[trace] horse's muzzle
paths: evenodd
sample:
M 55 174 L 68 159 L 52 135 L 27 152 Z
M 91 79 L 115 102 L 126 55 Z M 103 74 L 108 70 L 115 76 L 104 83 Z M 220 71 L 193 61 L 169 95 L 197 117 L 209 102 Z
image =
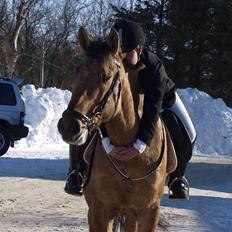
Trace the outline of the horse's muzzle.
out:
M 58 130 L 62 137 L 62 138 L 66 143 L 76 145 L 81 145 L 85 143 L 87 139 L 88 135 L 88 129 L 85 127 L 80 125 L 77 120 L 72 120 L 70 121 L 66 120 L 62 117 L 58 122 L 57 126 Z

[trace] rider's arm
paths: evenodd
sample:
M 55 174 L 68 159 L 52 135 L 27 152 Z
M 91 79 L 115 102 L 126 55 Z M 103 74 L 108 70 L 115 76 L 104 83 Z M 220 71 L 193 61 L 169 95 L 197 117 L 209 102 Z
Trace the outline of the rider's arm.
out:
M 164 67 L 162 63 L 158 57 L 153 53 L 152 53 L 145 50 L 141 56 L 141 62 L 147 67 L 140 71 L 139 78 L 140 84 L 144 92 L 144 99 L 143 114 L 140 123 L 139 132 L 138 130 L 137 138 L 142 141 L 147 145 L 151 145 L 150 144 L 155 132 L 156 123 L 163 104 L 164 94 L 170 90 L 166 90 L 167 80 L 170 80 L 167 75 Z M 172 89 L 175 90 L 175 86 L 173 83 Z

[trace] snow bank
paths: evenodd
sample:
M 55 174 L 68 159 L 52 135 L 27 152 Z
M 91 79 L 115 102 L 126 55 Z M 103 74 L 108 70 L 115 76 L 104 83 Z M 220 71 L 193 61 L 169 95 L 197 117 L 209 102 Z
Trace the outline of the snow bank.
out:
M 186 88 L 188 89 L 177 90 L 186 107 L 192 119 L 197 131 L 197 139 L 194 150 L 194 154 L 200 154 L 198 155 L 206 154 L 217 155 L 232 156 L 232 109 L 226 106 L 226 105 L 222 99 L 213 99 L 212 97 L 205 93 L 196 89 Z
M 186 107 L 192 119 L 197 131 L 198 136 L 194 150 L 194 155 L 205 155 L 203 154 L 230 156 L 232 155 L 232 109 L 226 106 L 222 99 L 214 99 L 207 94 L 196 89 L 186 88 L 188 89 L 179 89 L 178 92 Z M 37 89 L 32 85 L 25 85 L 22 90 L 22 94 L 25 101 L 26 113 L 25 122 L 29 127 L 30 132 L 28 137 L 19 141 L 17 145 L 17 149 L 26 149 L 31 148 L 39 150 L 63 147 L 68 147 L 62 140 L 57 130 L 57 123 L 62 113 L 66 108 L 71 96 L 70 92 L 57 89 L 58 88 Z
M 25 119 L 25 123 L 29 128 L 29 133 L 28 137 L 19 141 L 17 145 L 17 148 L 25 149 L 32 148 L 36 150 L 44 149 L 53 147 L 55 148 L 67 146 L 63 141 L 57 129 L 57 123 L 63 112 L 67 107 L 69 101 L 71 97 L 71 92 L 66 90 L 65 91 L 55 88 L 49 88 L 45 89 L 39 88 L 40 89 L 35 89 L 34 85 L 27 85 L 22 88 L 22 94 L 25 104 L 25 108 L 26 114 Z

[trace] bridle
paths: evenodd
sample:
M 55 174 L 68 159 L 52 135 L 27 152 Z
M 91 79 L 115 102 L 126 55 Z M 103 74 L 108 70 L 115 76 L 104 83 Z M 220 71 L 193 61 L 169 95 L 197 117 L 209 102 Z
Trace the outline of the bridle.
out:
M 116 65 L 118 70 L 115 76 L 114 77 L 109 89 L 108 90 L 105 94 L 102 100 L 100 101 L 92 112 L 90 112 L 89 116 L 85 115 L 80 112 L 69 107 L 63 112 L 62 117 L 65 116 L 71 116 L 76 118 L 80 120 L 85 124 L 88 129 L 88 131 L 90 131 L 95 128 L 99 126 L 95 119 L 97 116 L 97 118 L 101 118 L 104 110 L 108 101 L 108 100 L 113 93 L 115 86 L 116 88 L 117 83 L 119 83 L 118 97 L 117 100 L 118 101 L 120 96 L 121 88 L 120 68 L 120 62 L 115 59 L 114 61 Z

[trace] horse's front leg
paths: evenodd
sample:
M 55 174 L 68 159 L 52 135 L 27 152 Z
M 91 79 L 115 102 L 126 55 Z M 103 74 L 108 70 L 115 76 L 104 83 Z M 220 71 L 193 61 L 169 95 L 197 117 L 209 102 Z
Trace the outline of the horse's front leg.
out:
M 135 213 L 131 211 L 129 212 L 127 212 L 125 220 L 123 227 L 125 232 L 136 232 L 137 230 L 137 226 Z
M 154 232 L 157 230 L 157 226 L 159 221 L 160 215 L 160 209 L 159 205 L 157 205 L 153 207 L 148 209 L 145 209 L 139 212 L 137 220 L 137 231 L 140 232 L 140 231 L 145 232 Z
M 105 208 L 101 206 L 97 207 L 96 206 L 94 207 L 89 208 L 88 214 L 89 232 L 110 232 L 112 231 L 113 217 L 113 213 L 110 212 L 110 210 L 106 209 Z

